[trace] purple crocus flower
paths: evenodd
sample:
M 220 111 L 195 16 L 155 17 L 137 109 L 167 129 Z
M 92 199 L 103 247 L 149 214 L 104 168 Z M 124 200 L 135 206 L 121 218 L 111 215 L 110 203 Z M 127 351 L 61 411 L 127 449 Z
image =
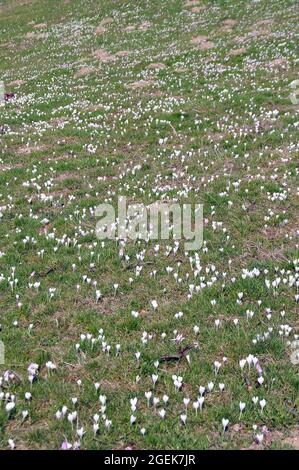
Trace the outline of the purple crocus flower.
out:
M 68 443 L 70 442 L 64 441 L 61 446 L 61 450 L 70 450 L 72 448 L 72 444 Z
M 260 365 L 258 361 L 255 366 L 256 369 L 259 375 L 260 376 L 261 376 L 263 371 L 262 370 L 261 366 Z

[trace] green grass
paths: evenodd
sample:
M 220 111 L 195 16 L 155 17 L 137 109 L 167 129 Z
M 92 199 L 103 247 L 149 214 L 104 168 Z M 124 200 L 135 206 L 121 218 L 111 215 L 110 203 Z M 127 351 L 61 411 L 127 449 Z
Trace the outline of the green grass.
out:
M 5 364 L 0 365 L 1 375 L 9 369 L 17 374 L 14 380 L 2 381 L 0 392 L 14 394 L 16 406 L 10 416 L 4 408 L 11 398 L 0 395 L 0 448 L 7 448 L 10 437 L 19 449 L 58 449 L 65 439 L 74 444 L 78 439 L 75 428 L 83 426 L 85 433 L 79 445 L 84 449 L 195 449 L 288 448 L 298 434 L 298 366 L 290 362 L 291 344 L 298 336 L 298 213 L 298 106 L 290 102 L 290 83 L 298 77 L 296 39 L 297 15 L 295 0 L 229 1 L 205 1 L 205 8 L 198 12 L 181 0 L 106 2 L 74 0 L 70 2 L 38 0 L 0 0 L 0 80 L 4 81 L 6 91 L 17 95 L 0 108 L 0 339 L 5 344 Z M 163 198 L 204 204 L 204 246 L 198 253 L 202 270 L 196 272 L 193 253 L 185 254 L 183 240 L 176 252 L 167 253 L 167 246 L 175 247 L 173 241 L 127 242 L 125 249 L 128 261 L 120 259 L 118 242 L 96 239 L 94 208 L 105 201 L 116 205 L 119 194 L 127 197 L 128 201 L 149 204 Z M 214 389 L 205 395 L 204 409 L 196 414 L 191 404 L 198 399 L 198 387 L 213 381 Z M 261 386 L 255 366 L 240 368 L 239 361 L 251 354 L 258 358 L 264 380 Z M 190 344 L 189 357 L 176 362 L 162 362 L 161 357 L 174 354 Z M 204 34 L 216 47 L 198 51 L 190 39 Z M 92 55 L 99 47 L 116 56 L 113 61 L 101 62 Z M 39 365 L 38 375 L 30 387 L 27 369 L 32 362 Z M 113 18 L 103 35 L 94 35 L 94 29 L 106 18 Z M 269 429 L 260 447 L 253 441 L 265 425 Z M 161 399 L 157 406 L 147 406 L 146 391 Z M 99 433 L 93 433 L 93 414 L 101 415 Z M 175 390 L 172 375 L 182 376 L 183 384 L 180 391 Z M 265 281 L 279 277 L 279 289 L 267 288 Z M 251 401 L 254 396 L 267 401 L 263 411 Z M 179 417 L 186 412 L 183 398 L 190 398 L 185 426 Z M 72 426 L 66 416 L 75 409 L 79 420 Z M 83 67 L 94 67 L 94 71 L 82 77 L 75 75 Z M 65 418 L 58 420 L 54 414 L 64 406 L 68 408 Z M 149 83 L 143 88 L 130 89 L 130 84 L 143 80 Z M 97 339 L 93 345 L 79 336 L 90 333 Z M 47 374 L 46 362 L 54 362 L 58 369 Z M 151 63 L 163 63 L 166 67 L 160 70 L 147 68 Z M 107 409 L 102 411 L 99 395 L 107 396 Z M 282 334 L 281 324 L 292 327 L 289 337 Z M 230 56 L 230 50 L 245 48 L 243 55 Z M 132 412 L 129 399 L 138 398 L 137 410 Z M 190 283 L 201 288 L 190 298 Z M 261 272 L 256 277 L 243 274 L 256 268 Z M 223 433 L 222 418 L 230 419 L 228 429 Z M 103 300 L 96 302 L 95 289 L 101 289 Z M 149 302 L 156 298 L 159 309 L 154 312 Z M 159 378 L 154 388 L 151 376 L 157 372 Z M 216 360 L 222 364 L 216 376 L 214 369 Z M 133 426 L 129 423 L 132 413 L 138 418 Z M 227 19 L 237 20 L 234 25 L 224 26 Z M 247 404 L 240 416 L 239 401 Z M 158 413 L 163 407 L 167 411 L 163 420 Z M 113 422 L 109 430 L 105 425 L 105 417 Z M 129 51 L 127 56 L 117 57 L 118 51 Z M 29 390 L 33 398 L 28 402 L 24 397 Z M 53 299 L 48 299 L 51 288 L 56 289 Z M 23 421 L 22 410 L 28 410 L 29 416 Z M 44 231 L 42 221 L 46 218 L 50 221 Z M 141 274 L 136 277 L 136 266 L 142 266 Z M 162 399 L 165 394 L 170 397 L 166 406 Z M 132 310 L 140 312 L 137 319 L 131 315 Z M 179 319 L 174 317 L 180 310 L 185 314 Z M 174 340 L 180 334 L 183 338 L 178 345 Z M 40 32 L 49 34 L 43 39 L 37 36 Z M 147 30 L 139 27 L 149 21 Z M 155 256 L 154 245 L 161 245 Z M 40 281 L 39 289 L 30 285 Z M 272 63 L 282 57 L 281 65 Z M 135 30 L 124 31 L 131 24 Z M 286 198 L 276 197 L 286 191 Z M 217 384 L 224 383 L 224 392 Z

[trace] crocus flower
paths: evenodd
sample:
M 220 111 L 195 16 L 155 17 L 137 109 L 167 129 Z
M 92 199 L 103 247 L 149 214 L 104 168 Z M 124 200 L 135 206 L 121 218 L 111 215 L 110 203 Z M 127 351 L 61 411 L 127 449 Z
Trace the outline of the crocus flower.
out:
M 187 416 L 186 414 L 182 414 L 181 413 L 180 418 L 184 426 L 186 424 Z
M 64 441 L 61 446 L 61 450 L 70 450 L 72 447 L 72 443 L 71 445 L 68 441 Z
M 229 423 L 229 420 L 225 418 L 222 419 L 222 423 L 223 431 L 224 431 L 226 430 Z

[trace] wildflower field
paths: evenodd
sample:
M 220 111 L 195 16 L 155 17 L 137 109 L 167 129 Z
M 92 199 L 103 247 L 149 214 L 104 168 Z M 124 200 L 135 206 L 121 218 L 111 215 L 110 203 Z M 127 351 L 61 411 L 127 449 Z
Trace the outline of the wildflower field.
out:
M 299 293 L 299 150 L 298 1 L 289 0 L 0 0 L 0 159 L 0 449 L 299 449 L 299 325 L 298 321 Z M 129 203 L 149 205 L 158 201 L 203 205 L 203 244 L 199 250 L 185 251 L 184 240 L 102 240 L 96 234 L 98 204 L 116 205 L 120 195 Z

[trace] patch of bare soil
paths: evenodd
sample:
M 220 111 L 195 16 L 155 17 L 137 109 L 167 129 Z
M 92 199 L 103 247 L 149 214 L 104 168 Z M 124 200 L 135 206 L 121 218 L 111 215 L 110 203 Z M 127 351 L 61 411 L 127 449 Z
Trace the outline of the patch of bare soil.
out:
M 262 444 L 254 443 L 246 449 L 253 450 L 261 450 L 266 447 L 269 448 L 271 444 L 275 443 L 285 445 L 291 446 L 295 450 L 299 450 L 299 429 L 298 427 L 294 430 L 293 430 L 289 437 L 285 438 L 283 437 L 283 433 L 280 431 L 273 431 L 267 430 L 264 434 L 264 439 Z
M 101 35 L 107 32 L 107 28 L 106 28 L 103 26 L 98 26 L 95 30 L 94 34 L 97 35 Z
M 187 0 L 184 5 L 184 6 L 188 8 L 188 7 L 192 7 L 200 5 L 202 3 L 198 0 Z
M 37 422 L 33 422 L 29 419 L 24 421 L 21 426 L 17 425 L 16 420 L 10 420 L 7 424 L 7 432 L 14 434 L 17 429 L 19 434 L 18 436 L 16 448 L 18 450 L 29 450 L 28 439 L 28 435 L 33 432 L 42 431 L 48 431 L 49 427 L 48 423 L 44 420 L 40 420 Z M 42 448 L 42 445 L 35 442 L 30 442 L 30 449 L 37 450 Z
M 114 380 L 116 381 L 103 379 L 101 382 L 101 389 L 109 391 L 115 391 L 115 389 L 118 389 L 123 387 L 123 383 L 122 385 L 119 380 Z M 124 385 L 124 387 L 127 389 L 131 391 L 133 391 L 137 389 L 137 386 L 133 383 L 129 383 L 129 382 Z
M 281 442 L 284 444 L 286 444 L 290 446 L 295 450 L 299 450 L 299 427 L 298 427 L 291 433 L 292 434 Z
M 75 74 L 75 77 L 83 77 L 88 75 L 94 72 L 95 70 L 95 68 L 94 67 L 86 66 L 85 67 L 81 67 Z
M 151 24 L 150 22 L 146 21 L 138 25 L 129 25 L 123 29 L 123 32 L 132 32 L 136 30 L 137 28 L 140 31 L 145 31 L 150 28 Z
M 194 13 L 199 13 L 206 9 L 207 7 L 204 5 L 200 5 L 202 6 L 196 6 L 191 8 L 191 12 Z
M 107 32 L 107 27 L 105 26 L 109 26 L 114 21 L 113 18 L 109 17 L 107 17 L 102 20 L 99 25 L 95 30 L 95 35 L 101 35 Z
M 46 28 L 47 26 L 47 24 L 45 23 L 38 23 L 40 24 L 36 24 L 35 23 L 34 28 L 39 29 Z
M 288 61 L 286 59 L 281 57 L 281 58 L 274 59 L 273 61 L 269 62 L 269 66 L 272 68 L 286 68 L 288 64 Z
M 197 48 L 199 50 L 207 50 L 211 49 L 215 47 L 215 44 L 214 43 L 210 41 L 205 41 L 207 42 L 204 42 L 198 45 Z
M 212 133 L 209 133 L 208 136 L 210 140 L 214 142 L 218 142 L 224 139 L 227 136 L 224 133 L 216 132 Z
M 29 32 L 26 34 L 26 38 L 31 39 L 47 39 L 49 36 L 50 35 L 46 32 L 41 32 L 39 33 L 35 32 Z
M 6 43 L 2 43 L 0 44 L 0 48 L 9 48 L 13 47 L 13 43 L 9 42 L 4 42 Z
M 53 227 L 51 226 L 53 225 L 48 224 L 44 226 L 38 228 L 37 231 L 39 235 L 46 235 L 48 231 L 51 231 Z
M 221 31 L 225 33 L 229 33 L 233 31 L 234 26 L 238 23 L 236 20 L 231 19 L 227 19 L 222 22 L 222 26 L 223 25 L 220 29 Z
M 102 20 L 97 28 L 95 29 L 94 33 L 96 36 L 100 36 L 102 34 L 108 33 L 106 32 L 108 31 L 107 26 L 109 26 L 112 22 L 113 24 L 113 18 L 110 18 L 109 17 L 102 19 Z
M 161 91 L 158 90 L 150 92 L 145 92 L 141 95 L 154 98 L 155 97 L 159 97 L 163 96 L 163 93 Z
M 158 70 L 162 70 L 166 68 L 166 65 L 162 63 L 153 63 L 147 66 L 148 69 Z
M 123 29 L 123 32 L 131 32 L 135 30 L 136 28 L 136 26 L 134 25 L 129 25 Z
M 50 123 L 55 127 L 60 128 L 58 127 L 63 127 L 64 123 L 65 125 L 66 119 L 67 118 L 61 117 L 55 117 L 50 120 Z
M 230 33 L 234 30 L 230 27 L 228 26 L 224 26 L 220 28 L 220 31 L 224 33 Z
M 183 67 L 179 67 L 174 70 L 178 73 L 184 73 L 188 72 L 188 69 Z
M 65 172 L 60 174 L 56 176 L 55 175 L 54 181 L 57 182 L 61 182 L 65 181 L 69 179 L 80 179 L 80 175 L 76 172 Z
M 229 51 L 228 55 L 232 57 L 239 56 L 245 54 L 247 52 L 246 48 L 241 48 L 237 49 L 234 49 L 230 51 Z
M 125 57 L 129 56 L 132 52 L 127 50 L 122 50 L 124 51 L 119 51 L 115 53 L 115 56 L 120 57 Z
M 227 19 L 223 21 L 223 25 L 228 26 L 235 26 L 237 23 L 237 21 L 232 19 Z
M 263 36 L 267 36 L 271 34 L 271 31 L 267 28 L 261 28 L 263 29 L 255 30 L 254 30 L 249 33 L 249 37 L 254 37 L 252 38 Z
M 298 225 L 295 219 L 295 222 L 290 222 L 287 224 L 283 226 L 277 226 L 265 228 L 262 229 L 262 232 L 269 241 L 271 240 L 276 241 L 280 239 L 284 240 L 286 235 L 290 236 L 289 237 L 288 244 L 291 245 L 290 241 L 290 237 L 292 237 L 292 239 L 296 240 L 297 235 L 298 231 Z
M 150 28 L 151 24 L 151 23 L 147 21 L 142 23 L 138 26 L 138 29 L 140 29 L 138 30 L 145 31 Z
M 208 37 L 204 35 L 199 35 L 197 36 L 192 38 L 191 41 L 192 44 L 195 45 L 198 50 L 206 50 L 211 49 L 215 47 L 215 44 L 211 41 L 210 41 Z
M 127 88 L 135 90 L 138 89 L 142 89 L 149 86 L 154 84 L 155 82 L 152 80 L 142 80 L 134 82 L 126 85 Z
M 116 56 L 116 55 L 111 54 L 103 48 L 102 48 L 95 50 L 93 53 L 93 57 L 98 60 L 105 63 L 115 61 L 117 57 Z
M 274 22 L 274 20 L 270 18 L 270 19 L 259 20 L 257 23 L 257 25 L 261 26 L 268 25 L 272 25 Z
M 24 165 L 21 163 L 17 164 L 0 164 L 0 172 L 8 171 L 11 170 L 19 168 L 22 168 Z
M 16 80 L 14 81 L 13 81 L 7 84 L 9 85 L 7 86 L 18 87 L 26 83 L 24 80 Z
M 298 451 L 299 447 L 299 428 L 297 428 L 291 433 L 289 437 L 285 438 L 283 437 L 283 433 L 280 431 L 267 431 L 264 435 L 264 440 L 263 444 L 269 447 L 272 443 L 283 444 L 283 445 L 287 444 L 291 446 Z
M 105 106 L 102 104 L 93 104 L 82 108 L 82 110 L 89 112 L 95 112 L 100 111 L 105 109 Z
M 36 145 L 34 146 L 23 146 L 18 149 L 17 152 L 20 155 L 30 155 L 31 153 L 36 152 L 44 151 L 48 148 L 44 145 Z
M 203 42 L 209 41 L 208 40 L 208 36 L 204 35 L 199 35 L 197 36 L 196 36 L 191 39 L 191 43 L 195 45 L 197 45 Z
M 107 17 L 103 19 L 100 24 L 101 25 L 103 26 L 108 25 L 114 22 L 113 18 L 111 17 Z

